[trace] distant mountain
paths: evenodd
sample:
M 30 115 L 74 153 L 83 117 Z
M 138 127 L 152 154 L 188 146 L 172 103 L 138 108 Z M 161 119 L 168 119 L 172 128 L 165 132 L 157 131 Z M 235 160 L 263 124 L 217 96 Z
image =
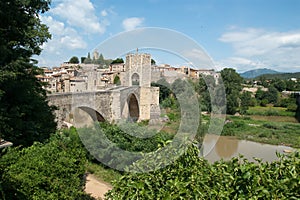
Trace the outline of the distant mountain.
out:
M 256 69 L 247 71 L 243 73 L 240 73 L 240 75 L 244 78 L 254 78 L 262 75 L 269 74 L 279 74 L 280 72 L 273 70 L 265 68 L 260 68 L 262 69 Z
M 276 78 L 286 80 L 293 78 L 300 79 L 300 72 L 297 72 L 293 73 L 282 73 L 274 74 L 270 74 L 262 75 L 267 79 L 274 79 Z M 258 78 L 257 76 L 256 78 Z

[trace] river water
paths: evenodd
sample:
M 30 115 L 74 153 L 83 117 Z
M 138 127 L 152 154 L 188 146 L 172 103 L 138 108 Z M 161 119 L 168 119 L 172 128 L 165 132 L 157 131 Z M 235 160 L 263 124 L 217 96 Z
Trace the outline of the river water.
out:
M 207 134 L 204 139 L 203 144 L 203 149 L 202 151 L 205 158 L 210 162 L 214 162 L 220 160 L 220 159 L 229 160 L 233 157 L 237 157 L 240 154 L 244 155 L 244 157 L 251 161 L 254 161 L 253 157 L 260 158 L 264 161 L 273 161 L 277 159 L 276 152 L 284 154 L 284 150 L 293 150 L 291 147 L 276 145 L 263 144 L 255 142 L 243 140 L 239 140 L 234 137 L 228 136 L 220 136 L 209 134 Z

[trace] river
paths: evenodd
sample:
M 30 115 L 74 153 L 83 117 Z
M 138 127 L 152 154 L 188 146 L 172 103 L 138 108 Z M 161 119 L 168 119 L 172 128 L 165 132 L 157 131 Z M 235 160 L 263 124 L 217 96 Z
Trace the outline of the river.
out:
M 204 139 L 203 144 L 203 149 L 202 151 L 205 158 L 211 163 L 217 161 L 221 159 L 228 160 L 232 158 L 232 157 L 236 157 L 240 154 L 244 155 L 244 157 L 251 161 L 254 161 L 253 157 L 260 158 L 264 161 L 273 161 L 277 159 L 276 152 L 284 154 L 284 150 L 294 150 L 290 147 L 277 145 L 273 145 L 265 144 L 249 141 L 243 140 L 239 140 L 234 137 L 228 136 L 220 136 L 209 134 L 207 134 Z

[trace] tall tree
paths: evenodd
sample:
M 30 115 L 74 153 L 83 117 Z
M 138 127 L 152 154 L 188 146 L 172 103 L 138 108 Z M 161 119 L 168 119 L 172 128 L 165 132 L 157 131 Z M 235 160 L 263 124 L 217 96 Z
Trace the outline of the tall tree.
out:
M 46 25 L 42 24 L 39 18 L 39 14 L 46 12 L 49 8 L 50 1 L 40 0 L 7 0 L 0 2 L 0 70 L 0 137 L 11 141 L 16 145 L 21 145 L 26 146 L 30 145 L 35 141 L 42 141 L 48 138 L 52 132 L 56 130 L 56 124 L 54 120 L 53 108 L 48 106 L 46 94 L 42 87 L 42 83 L 36 79 L 36 75 L 43 73 L 35 64 L 38 62 L 30 58 L 34 55 L 39 55 L 41 51 L 41 45 L 48 40 L 51 36 Z
M 236 111 L 239 106 L 239 93 L 242 89 L 242 83 L 243 79 L 234 69 L 230 68 L 226 68 L 221 71 L 221 75 L 225 88 L 227 103 L 227 113 L 230 114 L 235 114 Z
M 252 99 L 251 94 L 249 91 L 244 91 L 240 96 L 241 103 L 240 110 L 241 114 L 245 114 L 251 104 Z

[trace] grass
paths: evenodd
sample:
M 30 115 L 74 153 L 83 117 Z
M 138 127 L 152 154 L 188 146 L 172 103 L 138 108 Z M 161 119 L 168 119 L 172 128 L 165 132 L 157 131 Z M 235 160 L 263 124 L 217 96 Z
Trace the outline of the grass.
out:
M 252 118 L 250 119 L 263 121 L 278 122 L 285 122 L 296 123 L 298 122 L 296 118 L 295 117 L 287 116 L 270 116 L 256 115 L 252 115 L 248 117 Z
M 112 182 L 119 179 L 122 175 L 122 173 L 116 170 L 114 170 L 108 167 L 106 167 L 99 163 L 95 163 L 91 161 L 88 161 L 86 168 L 87 172 L 92 174 L 97 178 L 105 182 L 112 184 Z
M 226 116 L 230 122 L 225 125 L 223 131 L 222 135 L 228 135 L 235 136 L 240 139 L 244 139 L 253 141 L 258 142 L 271 144 L 278 145 L 283 145 L 290 146 L 296 148 L 300 148 L 300 123 L 296 123 L 277 121 L 273 121 L 261 119 L 262 120 L 252 119 L 250 115 L 246 117 L 230 116 Z
M 295 112 L 287 111 L 287 108 L 280 107 L 276 107 L 268 106 L 266 107 L 256 106 L 254 107 L 249 107 L 249 109 L 247 111 L 247 115 L 252 115 L 269 116 L 288 116 L 293 117 L 295 116 Z

